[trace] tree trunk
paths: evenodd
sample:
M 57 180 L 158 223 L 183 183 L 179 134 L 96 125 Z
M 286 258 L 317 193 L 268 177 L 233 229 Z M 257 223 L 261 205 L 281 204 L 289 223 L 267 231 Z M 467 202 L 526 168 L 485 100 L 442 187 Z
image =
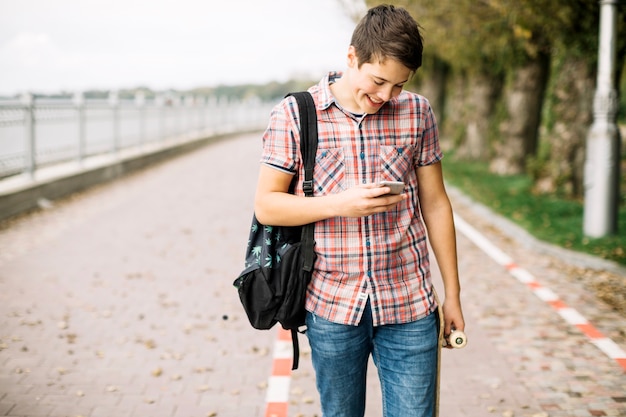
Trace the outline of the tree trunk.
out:
M 582 197 L 583 191 L 583 174 L 585 155 L 585 142 L 587 134 L 593 119 L 593 98 L 595 86 L 595 74 L 588 61 L 582 58 L 565 57 L 560 65 L 553 71 L 555 79 L 552 94 L 552 111 L 555 122 L 553 127 L 549 129 L 545 140 L 549 141 L 549 158 L 540 177 L 535 184 L 535 190 L 544 193 L 552 193 L 559 192 L 571 197 Z
M 534 155 L 537 149 L 539 127 L 541 119 L 541 114 L 549 68 L 549 59 L 545 56 L 541 56 L 521 68 L 516 69 L 505 92 L 505 102 L 507 118 L 499 125 L 500 137 L 494 143 L 494 155 L 490 164 L 490 171 L 500 175 L 523 174 L 526 170 L 526 158 L 530 155 Z
M 456 154 L 459 159 L 474 161 L 487 161 L 490 155 L 489 140 L 489 131 L 490 123 L 501 88 L 501 81 L 498 77 L 489 75 L 484 73 L 470 75 L 467 79 L 467 94 L 465 95 L 464 110 L 466 127 L 465 138 L 458 148 Z
M 465 102 L 467 80 L 464 74 L 460 72 L 452 72 L 447 78 L 445 86 L 445 99 L 443 102 L 443 111 L 442 120 L 439 124 L 442 147 L 446 150 L 457 148 L 464 140 L 466 131 L 464 102 Z
M 445 116 L 444 112 L 446 87 L 448 72 L 448 66 L 442 61 L 435 57 L 429 57 L 428 61 L 425 65 L 425 70 L 422 74 L 422 77 L 418 88 L 418 92 L 429 100 L 430 103 L 437 120 L 438 125 L 441 131 L 442 127 L 445 122 Z M 442 147 L 450 148 L 450 143 L 442 144 Z M 445 142 L 442 137 L 441 142 Z

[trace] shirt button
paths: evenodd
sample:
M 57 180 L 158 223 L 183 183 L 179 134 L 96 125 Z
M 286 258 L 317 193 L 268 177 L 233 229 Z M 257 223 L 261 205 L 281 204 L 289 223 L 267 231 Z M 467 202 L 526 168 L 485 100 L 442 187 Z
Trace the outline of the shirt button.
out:
M 364 152 L 361 152 L 360 155 L 360 159 L 363 160 L 365 159 L 365 155 Z
M 369 239 L 367 240 L 366 241 L 366 247 L 368 247 L 369 248 L 371 243 Z
M 372 272 L 371 271 L 367 271 L 367 276 L 371 278 L 372 276 Z

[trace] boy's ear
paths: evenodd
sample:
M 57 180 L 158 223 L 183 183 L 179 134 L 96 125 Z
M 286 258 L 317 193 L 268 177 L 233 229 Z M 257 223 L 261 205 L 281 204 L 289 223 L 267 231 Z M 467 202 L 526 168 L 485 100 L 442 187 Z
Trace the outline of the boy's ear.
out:
M 358 60 L 356 54 L 355 48 L 351 45 L 348 50 L 347 59 L 347 66 L 350 68 L 357 68 L 358 66 Z

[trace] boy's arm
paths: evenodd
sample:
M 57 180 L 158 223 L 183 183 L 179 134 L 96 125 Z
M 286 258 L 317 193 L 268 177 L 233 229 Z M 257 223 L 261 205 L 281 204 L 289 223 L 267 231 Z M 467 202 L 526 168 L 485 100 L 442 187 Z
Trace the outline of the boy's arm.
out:
M 255 198 L 255 214 L 258 220 L 264 224 L 278 226 L 293 226 L 302 225 L 338 216 L 351 217 L 359 217 L 390 210 L 407 196 L 403 194 L 382 196 L 390 191 L 389 187 L 382 187 L 377 184 L 364 184 L 336 194 L 314 197 L 297 196 L 287 193 L 293 176 L 280 170 L 261 164 Z
M 456 236 L 451 205 L 444 186 L 441 162 L 417 168 L 419 191 L 418 192 L 421 210 L 428 233 L 429 240 L 440 269 L 444 285 L 445 297 L 443 305 L 445 324 L 444 332 L 447 336 L 453 328 L 464 331 L 465 325 L 461 307 L 456 245 Z

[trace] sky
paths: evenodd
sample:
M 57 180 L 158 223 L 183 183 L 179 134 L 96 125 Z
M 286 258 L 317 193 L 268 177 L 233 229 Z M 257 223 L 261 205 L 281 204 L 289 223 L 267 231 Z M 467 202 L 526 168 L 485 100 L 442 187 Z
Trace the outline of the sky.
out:
M 93 89 L 109 90 L 146 86 L 155 90 L 182 89 L 223 84 L 264 83 L 270 81 L 284 81 L 296 77 L 316 80 L 331 70 L 342 70 L 354 23 L 338 0 L 23 0 L 0 0 L 0 96 L 26 93 L 47 93 Z

